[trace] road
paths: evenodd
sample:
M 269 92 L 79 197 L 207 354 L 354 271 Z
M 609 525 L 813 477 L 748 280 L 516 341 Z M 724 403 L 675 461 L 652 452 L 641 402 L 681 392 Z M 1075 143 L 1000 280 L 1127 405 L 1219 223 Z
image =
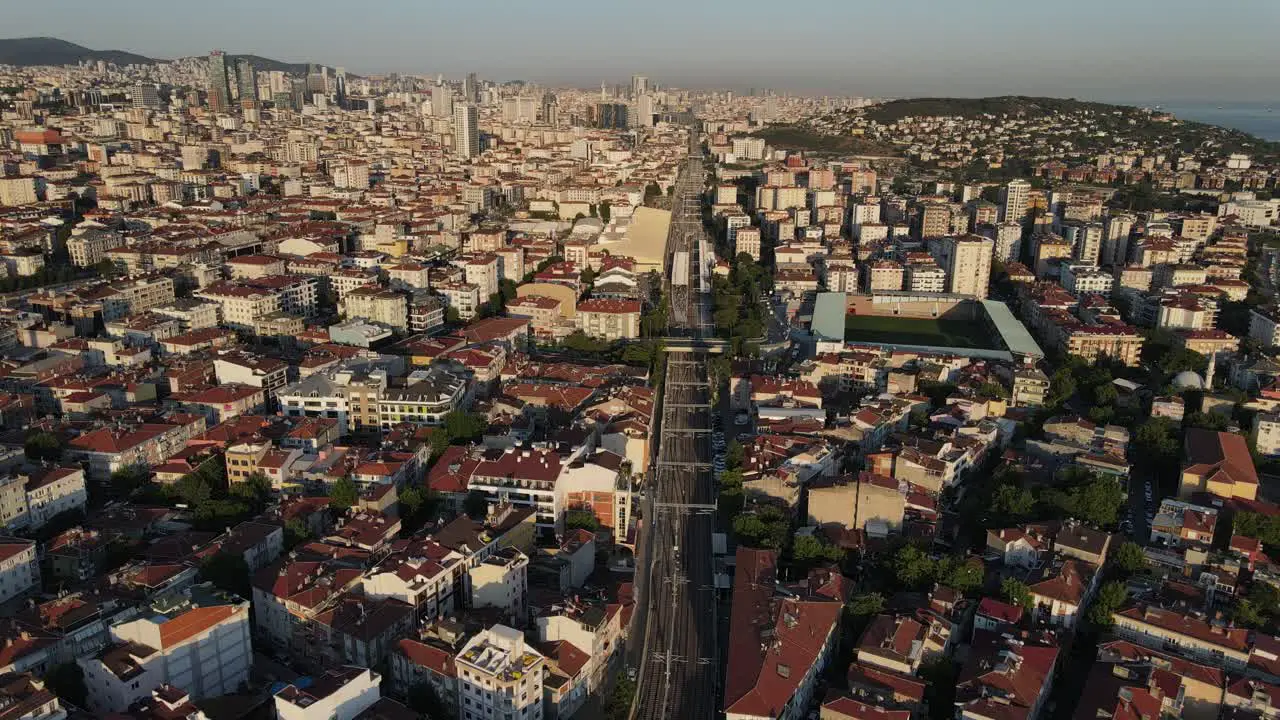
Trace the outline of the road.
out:
M 711 536 L 714 522 L 715 491 L 711 470 L 711 401 L 705 356 L 700 352 L 668 352 L 666 360 L 657 461 L 650 490 L 650 508 L 641 555 L 647 567 L 646 578 L 638 592 L 646 595 L 647 617 L 640 642 L 638 686 L 630 717 L 640 720 L 711 719 L 717 714 L 719 696 L 716 598 L 713 583 Z M 667 247 L 668 265 L 677 252 L 689 254 L 688 283 L 671 283 L 672 268 L 666 272 L 672 305 L 670 337 L 701 338 L 710 330 L 709 290 L 703 255 L 708 247 L 699 216 L 704 169 L 696 131 L 691 131 L 690 157 L 677 182 L 673 200 L 673 219 Z

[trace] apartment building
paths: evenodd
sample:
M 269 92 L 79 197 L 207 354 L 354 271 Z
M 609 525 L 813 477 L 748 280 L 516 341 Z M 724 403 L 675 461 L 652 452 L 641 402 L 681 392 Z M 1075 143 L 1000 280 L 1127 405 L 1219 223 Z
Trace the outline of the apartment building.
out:
M 803 595 L 780 586 L 776 577 L 777 553 L 740 547 L 737 551 L 729 634 L 728 660 L 723 709 L 729 720 L 773 719 L 783 717 L 797 720 L 813 701 L 817 686 L 834 652 L 843 598 L 839 594 L 831 595 L 825 586 L 814 593 L 806 589 Z
M 522 632 L 503 625 L 495 625 L 475 635 L 455 658 L 458 676 L 459 720 L 497 720 L 503 718 L 518 718 L 522 720 L 541 720 L 543 713 L 543 670 L 546 664 L 545 657 L 527 644 Z
M 7 602 L 40 588 L 40 568 L 37 556 L 37 547 L 35 541 L 9 536 L 0 536 L 0 603 Z
M 641 302 L 634 300 L 590 299 L 579 303 L 575 319 L 578 327 L 588 336 L 610 341 L 638 338 L 640 333 Z
M 466 378 L 438 367 L 432 367 L 426 370 L 416 371 L 408 378 L 408 384 L 403 387 L 388 387 L 376 401 L 380 428 L 390 430 L 393 426 L 406 422 L 419 425 L 438 426 L 443 423 L 445 415 L 463 406 L 468 397 L 468 384 Z
M 152 689 L 162 684 L 183 688 L 194 700 L 234 693 L 248 680 L 248 670 L 252 663 L 248 602 L 206 584 L 191 587 L 181 593 L 163 595 L 143 609 L 142 616 L 109 628 L 113 643 L 94 656 L 78 658 L 77 663 L 84 673 L 89 709 L 99 713 L 124 712 L 135 702 L 149 696 Z
M 238 330 L 252 331 L 258 320 L 264 316 L 281 310 L 279 294 L 266 289 L 221 282 L 203 288 L 195 293 L 196 296 L 218 304 L 223 324 Z
M 901 291 L 904 285 L 905 269 L 899 262 L 885 260 L 874 262 L 864 266 L 866 268 L 868 292 L 873 293 L 880 291 Z
M 277 719 L 282 720 L 353 720 L 378 702 L 381 696 L 379 688 L 382 676 L 365 667 L 345 666 L 328 669 L 301 688 L 294 684 L 290 684 L 278 691 L 273 698 Z
M 439 291 L 446 299 L 446 308 L 454 310 L 463 321 L 475 318 L 482 302 L 487 302 L 488 296 L 481 296 L 480 286 L 469 283 L 451 283 L 438 284 L 435 289 Z
M 1198 663 L 1235 672 L 1242 672 L 1248 667 L 1250 654 L 1249 639 L 1250 630 L 1240 627 L 1223 627 L 1211 624 L 1207 618 L 1142 603 L 1132 603 L 1112 614 L 1114 633 L 1119 637 L 1156 650 L 1172 652 Z
M 354 289 L 346 294 L 342 301 L 342 311 L 347 318 L 359 318 L 389 326 L 398 330 L 407 330 L 409 326 L 408 297 L 403 293 L 382 289 L 376 286 L 367 286 Z
M 518 626 L 523 626 L 527 617 L 529 557 L 515 547 L 508 547 L 494 552 L 468 570 L 468 583 L 470 590 L 470 608 L 492 608 L 501 613 L 506 621 Z
M 994 243 L 991 239 L 976 235 L 965 235 L 957 237 L 945 237 L 940 245 L 941 264 L 947 272 L 948 292 L 983 299 L 987 298 L 991 267 L 994 253 Z
M 1092 361 L 1104 356 L 1134 368 L 1139 364 L 1144 338 L 1136 329 L 1125 325 L 1089 325 L 1077 324 L 1062 328 L 1060 350 L 1065 353 L 1078 356 Z

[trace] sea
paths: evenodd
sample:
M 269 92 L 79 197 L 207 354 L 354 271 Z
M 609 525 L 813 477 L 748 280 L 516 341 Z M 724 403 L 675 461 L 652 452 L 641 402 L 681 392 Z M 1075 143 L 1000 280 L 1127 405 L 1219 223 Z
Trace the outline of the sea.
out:
M 1199 103 L 1177 102 L 1166 104 L 1159 103 L 1160 110 L 1168 112 L 1181 119 L 1206 123 L 1242 131 L 1266 140 L 1280 142 L 1280 100 L 1273 104 L 1259 103 Z M 1144 107 L 1155 107 L 1158 103 L 1146 103 Z

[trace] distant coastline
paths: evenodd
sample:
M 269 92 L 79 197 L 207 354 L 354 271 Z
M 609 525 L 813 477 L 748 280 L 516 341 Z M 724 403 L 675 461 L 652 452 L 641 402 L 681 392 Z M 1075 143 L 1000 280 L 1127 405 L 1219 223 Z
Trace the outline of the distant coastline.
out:
M 1280 99 L 1275 103 L 1270 105 L 1263 103 L 1236 103 L 1186 102 L 1160 103 L 1161 110 L 1171 113 L 1180 119 L 1206 123 L 1242 131 L 1270 141 L 1280 142 Z M 1148 103 L 1143 106 L 1154 108 L 1157 103 Z M 1271 112 L 1267 112 L 1267 108 L 1271 108 Z

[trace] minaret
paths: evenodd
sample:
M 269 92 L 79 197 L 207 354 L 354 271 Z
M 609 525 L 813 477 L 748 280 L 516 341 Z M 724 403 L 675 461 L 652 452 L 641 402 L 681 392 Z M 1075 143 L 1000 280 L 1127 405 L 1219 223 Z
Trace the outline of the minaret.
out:
M 1211 352 L 1205 376 L 1205 392 L 1212 392 L 1216 361 L 1217 352 Z

